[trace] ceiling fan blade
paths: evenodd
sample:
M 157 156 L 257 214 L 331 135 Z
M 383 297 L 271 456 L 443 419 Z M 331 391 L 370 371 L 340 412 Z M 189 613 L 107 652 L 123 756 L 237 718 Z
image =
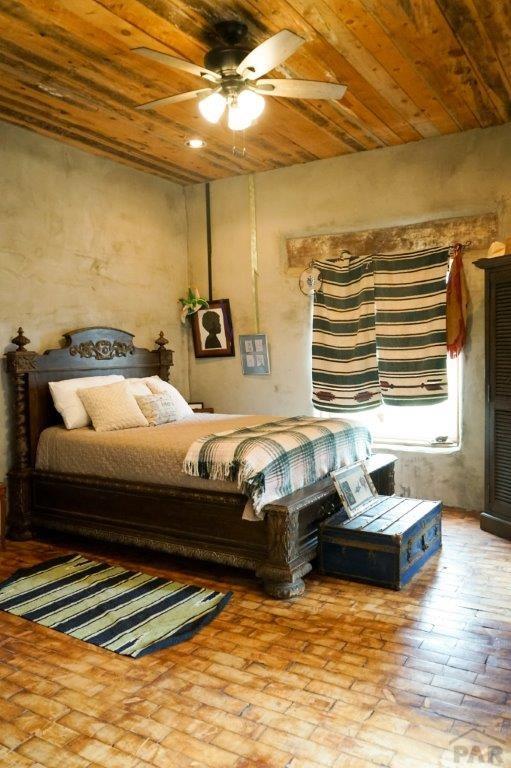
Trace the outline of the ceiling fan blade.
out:
M 250 52 L 242 61 L 237 68 L 237 73 L 250 80 L 255 80 L 273 69 L 285 60 L 306 41 L 303 38 L 286 29 L 284 29 L 266 40 Z
M 149 102 L 136 106 L 136 110 L 146 110 L 153 109 L 170 104 L 177 103 L 207 95 L 213 93 L 215 89 L 205 88 L 174 95 L 169 97 L 166 97 Z
M 338 100 L 342 98 L 347 90 L 347 86 L 341 84 L 328 82 L 290 79 L 262 79 L 250 87 L 260 94 L 286 98 L 309 99 L 319 99 Z
M 152 59 L 172 68 L 184 71 L 211 81 L 216 82 L 220 82 L 220 76 L 216 73 L 212 71 L 188 61 L 168 54 L 144 47 L 139 47 L 131 50 L 136 53 Z

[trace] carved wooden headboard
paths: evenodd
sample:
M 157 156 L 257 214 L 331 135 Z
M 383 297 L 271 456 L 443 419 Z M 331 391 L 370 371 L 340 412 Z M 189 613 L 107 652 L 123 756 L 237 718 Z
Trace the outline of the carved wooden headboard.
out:
M 77 330 L 64 334 L 65 344 L 62 348 L 48 350 L 41 354 L 25 349 L 29 342 L 20 328 L 16 337 L 11 342 L 18 348 L 7 353 L 7 369 L 13 377 L 15 390 L 14 409 L 16 465 L 12 472 L 27 472 L 34 468 L 37 445 L 42 430 L 51 425 L 62 421 L 54 408 L 47 382 L 80 377 L 108 374 L 123 374 L 126 378 L 157 375 L 168 381 L 169 370 L 173 363 L 173 351 L 166 348 L 167 341 L 161 331 L 153 351 L 133 346 L 133 334 L 117 329 L 105 327 L 92 327 Z

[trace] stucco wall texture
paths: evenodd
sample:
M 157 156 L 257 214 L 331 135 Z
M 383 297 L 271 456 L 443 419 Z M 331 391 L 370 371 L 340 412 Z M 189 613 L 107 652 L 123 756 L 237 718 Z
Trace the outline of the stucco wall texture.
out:
M 183 188 L 0 122 L 0 350 L 6 351 L 20 323 L 31 340 L 30 348 L 41 351 L 59 344 L 61 332 L 89 325 L 108 325 L 132 331 L 139 345 L 151 347 L 158 331 L 163 328 L 176 352 L 173 379 L 184 394 L 213 406 L 218 412 L 290 414 L 310 413 L 310 350 L 311 302 L 298 291 L 297 278 L 286 269 L 285 238 L 304 234 L 375 228 L 497 210 L 501 235 L 511 234 L 511 125 L 450 136 L 255 175 L 261 330 L 269 335 L 272 369 L 270 377 L 242 377 L 236 336 L 255 330 L 250 248 L 250 217 L 248 176 L 228 179 L 212 183 L 213 269 L 214 297 L 231 300 L 237 357 L 196 361 L 187 329 L 180 326 L 177 300 L 191 284 L 207 292 L 205 207 L 203 185 Z M 437 499 L 469 509 L 483 508 L 483 432 L 484 418 L 483 275 L 466 260 L 466 270 L 472 301 L 471 335 L 464 359 L 462 449 L 453 453 L 398 452 L 397 491 L 416 496 Z M 0 481 L 9 465 L 9 389 L 3 365 L 0 393 Z
M 160 330 L 164 330 L 176 354 L 172 378 L 187 396 L 188 392 L 187 335 L 179 323 L 178 297 L 183 295 L 188 283 L 186 217 L 183 188 L 163 180 L 86 153 L 18 128 L 0 122 L 0 350 L 5 353 L 20 324 L 31 341 L 30 349 L 39 351 L 58 346 L 63 332 L 90 325 L 105 325 L 127 330 L 135 334 L 135 344 L 152 348 Z M 10 448 L 7 429 L 9 389 L 3 360 L 0 393 L 0 482 L 4 476 L 9 463 Z
M 494 211 L 498 211 L 501 234 L 511 234 L 511 125 L 422 141 L 417 143 L 331 159 L 255 175 L 261 330 L 269 335 L 272 371 L 270 377 L 242 377 L 239 357 L 206 360 L 196 360 L 190 351 L 190 389 L 192 398 L 205 401 L 221 412 L 286 414 L 311 413 L 310 342 L 311 302 L 298 291 L 297 278 L 286 270 L 285 237 L 307 234 L 375 228 Z M 466 259 L 466 270 L 472 302 L 471 338 L 464 355 L 462 449 L 453 453 L 398 452 L 397 491 L 418 497 L 443 499 L 445 503 L 469 509 L 482 509 L 484 492 L 483 459 L 484 412 L 483 274 Z M 230 298 L 235 334 L 255 332 L 252 293 L 248 176 L 214 182 L 211 186 L 213 246 L 213 298 Z M 191 284 L 207 292 L 204 186 L 193 186 L 187 188 L 188 242 Z M 470 253 L 471 259 L 485 254 Z M 246 146 L 250 153 L 250 134 Z

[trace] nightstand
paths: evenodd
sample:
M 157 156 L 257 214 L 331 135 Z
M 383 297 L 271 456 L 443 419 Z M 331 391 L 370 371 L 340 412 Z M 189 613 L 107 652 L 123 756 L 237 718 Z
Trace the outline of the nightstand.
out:
M 204 407 L 200 409 L 196 409 L 194 408 L 192 409 L 194 413 L 214 413 L 214 408 L 210 407 Z
M 6 487 L 4 484 L 0 484 L 0 549 L 5 549 L 6 522 Z

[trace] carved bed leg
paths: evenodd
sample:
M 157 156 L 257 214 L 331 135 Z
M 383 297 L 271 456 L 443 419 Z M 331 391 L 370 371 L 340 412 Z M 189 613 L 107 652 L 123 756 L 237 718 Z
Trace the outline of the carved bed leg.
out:
M 15 430 L 15 465 L 8 474 L 9 482 L 8 533 L 10 538 L 18 540 L 27 540 L 31 538 L 30 519 L 30 498 L 31 472 L 29 455 L 30 451 L 28 431 L 26 381 L 28 372 L 36 369 L 35 362 L 36 353 L 28 351 L 24 347 L 30 342 L 23 334 L 23 329 L 19 328 L 17 336 L 11 340 L 17 347 L 16 351 L 7 352 L 7 367 L 14 380 Z
M 297 576 L 294 580 L 281 582 L 270 579 L 264 579 L 263 582 L 264 591 L 270 596 L 277 599 L 287 599 L 300 596 L 305 593 L 305 584 L 303 579 Z
M 262 578 L 265 591 L 272 597 L 279 599 L 286 599 L 302 595 L 305 590 L 305 584 L 301 577 L 311 570 L 311 564 L 299 556 L 298 539 L 298 513 L 292 512 L 285 507 L 276 506 L 267 508 L 266 522 L 268 534 L 268 561 L 262 564 L 257 570 L 256 574 Z
M 30 470 L 12 470 L 8 475 L 8 498 L 9 502 L 8 521 L 8 534 L 10 539 L 21 541 L 32 539 L 30 520 Z

